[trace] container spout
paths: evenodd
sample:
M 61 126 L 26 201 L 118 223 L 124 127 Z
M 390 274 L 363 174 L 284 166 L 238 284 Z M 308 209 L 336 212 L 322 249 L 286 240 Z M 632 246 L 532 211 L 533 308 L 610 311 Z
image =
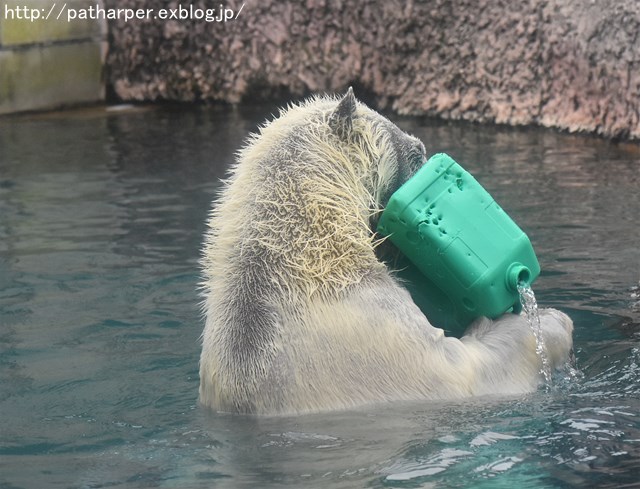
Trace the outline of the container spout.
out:
M 527 285 L 530 283 L 531 277 L 531 273 L 529 268 L 520 263 L 514 263 L 507 269 L 506 280 L 508 288 L 515 292 L 518 292 L 518 285 L 522 284 Z

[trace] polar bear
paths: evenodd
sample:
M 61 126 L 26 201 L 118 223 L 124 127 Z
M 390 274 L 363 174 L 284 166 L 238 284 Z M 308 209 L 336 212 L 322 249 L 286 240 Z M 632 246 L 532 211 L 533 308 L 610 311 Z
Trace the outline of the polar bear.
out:
M 446 336 L 441 329 L 433 327 L 389 268 L 375 255 L 379 239 L 373 231 L 378 216 L 392 193 L 427 160 L 424 144 L 360 102 L 350 89 L 342 99 L 326 96 L 316 97 L 283 110 L 276 119 L 260 128 L 240 152 L 208 222 L 202 258 L 205 325 L 200 363 L 200 403 L 219 411 L 275 415 L 346 409 L 371 403 L 404 400 L 452 399 L 489 394 L 519 394 L 535 390 L 541 379 L 541 363 L 536 351 L 536 340 L 524 316 L 507 314 L 497 320 L 479 319 L 460 339 Z M 567 315 L 555 310 L 542 310 L 541 315 L 542 331 L 551 368 L 565 365 L 571 352 L 573 324 Z

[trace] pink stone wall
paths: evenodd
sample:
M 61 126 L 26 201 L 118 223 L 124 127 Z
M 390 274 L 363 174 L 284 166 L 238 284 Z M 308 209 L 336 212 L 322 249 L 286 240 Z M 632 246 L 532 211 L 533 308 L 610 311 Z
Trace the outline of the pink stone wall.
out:
M 234 103 L 319 92 L 343 92 L 351 83 L 379 107 L 405 114 L 425 114 L 446 118 L 517 125 L 534 124 L 622 139 L 640 139 L 640 2 L 636 0 L 431 0 L 427 1 L 311 0 L 295 2 L 247 0 L 222 4 L 236 12 L 245 3 L 238 18 L 222 23 L 187 20 L 112 21 L 110 25 L 110 50 L 107 62 L 108 81 L 122 100 L 222 101 Z M 143 0 L 107 0 L 108 7 L 149 7 Z M 178 2 L 154 2 L 154 7 L 178 8 Z M 197 0 L 192 5 L 203 8 L 221 5 Z

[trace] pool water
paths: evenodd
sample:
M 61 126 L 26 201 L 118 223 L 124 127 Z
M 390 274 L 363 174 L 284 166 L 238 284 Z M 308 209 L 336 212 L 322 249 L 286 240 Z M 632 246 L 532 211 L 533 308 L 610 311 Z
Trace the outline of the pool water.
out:
M 220 181 L 244 137 L 276 108 L 159 107 L 114 111 L 96 109 L 0 119 L 0 488 L 299 488 L 408 487 L 537 488 L 640 487 L 640 146 L 531 128 L 514 129 L 395 117 L 396 124 L 424 140 L 429 153 L 446 152 L 468 169 L 530 236 L 543 270 L 534 287 L 539 305 L 564 309 L 575 321 L 575 350 L 580 378 L 555 378 L 553 388 L 517 398 L 482 398 L 455 402 L 392 404 L 353 411 L 292 417 L 260 418 L 211 413 L 197 405 L 199 342 L 201 330 L 198 259 L 206 217 Z

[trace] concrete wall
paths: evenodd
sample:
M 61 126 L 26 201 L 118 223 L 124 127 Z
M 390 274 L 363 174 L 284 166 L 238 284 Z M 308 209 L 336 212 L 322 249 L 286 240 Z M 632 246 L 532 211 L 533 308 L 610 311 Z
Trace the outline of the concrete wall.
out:
M 401 113 L 435 115 L 445 118 L 511 124 L 535 124 L 625 139 L 640 139 L 640 0 L 384 0 L 307 0 L 298 2 L 275 0 L 229 0 L 222 5 L 237 12 L 244 3 L 240 16 L 224 22 L 182 19 L 110 22 L 109 80 L 122 100 L 206 100 L 236 102 L 285 95 L 301 95 L 317 91 L 340 92 L 353 83 L 357 93 L 369 95 L 380 107 L 387 107 Z M 104 0 L 111 7 L 141 7 L 139 0 Z M 153 7 L 178 8 L 180 1 L 155 1 Z M 219 2 L 193 0 L 195 8 L 219 7 Z
M 4 0 L 0 5 L 0 114 L 45 109 L 104 100 L 105 88 L 103 66 L 106 53 L 106 20 L 67 20 L 68 8 L 79 9 L 97 4 L 95 0 L 73 0 L 65 2 L 56 2 L 49 0 Z

